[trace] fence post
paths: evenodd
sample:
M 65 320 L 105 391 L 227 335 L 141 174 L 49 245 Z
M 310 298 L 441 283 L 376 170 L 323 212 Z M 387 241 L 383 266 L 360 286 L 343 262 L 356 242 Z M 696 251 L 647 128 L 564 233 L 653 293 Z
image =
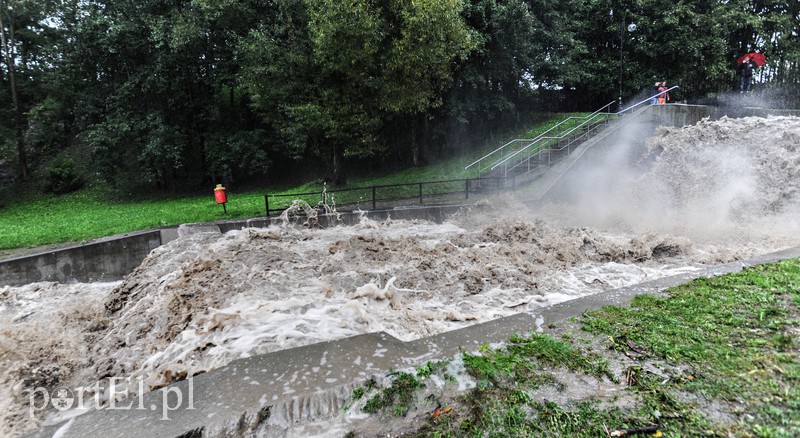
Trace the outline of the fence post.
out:
M 531 160 L 531 156 L 532 154 L 530 146 L 527 151 L 528 152 L 527 163 L 526 162 L 527 168 L 527 172 L 530 172 Z
M 420 181 L 419 186 L 419 201 L 420 205 L 423 205 L 423 185 Z
M 466 179 L 465 180 L 465 199 L 469 199 L 469 178 L 468 178 Z
M 376 210 L 376 187 L 374 186 L 372 186 L 372 209 L 375 210 Z
M 270 217 L 269 200 L 269 196 L 267 193 L 265 196 L 265 202 L 266 216 L 267 218 Z

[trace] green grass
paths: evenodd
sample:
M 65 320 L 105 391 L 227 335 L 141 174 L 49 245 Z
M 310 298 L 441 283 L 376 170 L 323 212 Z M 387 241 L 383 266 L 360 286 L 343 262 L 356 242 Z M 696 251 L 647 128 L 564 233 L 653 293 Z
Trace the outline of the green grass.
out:
M 18 248 L 30 248 L 43 245 L 82 241 L 137 230 L 188 223 L 265 216 L 264 194 L 300 193 L 323 190 L 320 182 L 310 182 L 297 187 L 287 188 L 266 187 L 241 193 L 229 192 L 227 208 L 228 214 L 223 214 L 223 208 L 214 202 L 213 187 L 209 187 L 208 195 L 177 197 L 154 197 L 145 200 L 129 201 L 122 199 L 112 199 L 102 190 L 90 188 L 66 195 L 23 196 L 6 202 L 0 209 L 0 251 Z M 464 166 L 503 143 L 499 143 L 465 155 L 443 160 L 422 168 L 414 168 L 395 173 L 370 177 L 350 175 L 348 187 L 396 184 L 475 177 L 464 170 Z M 512 134 L 508 137 L 532 137 L 548 129 L 571 114 L 542 115 L 529 130 Z M 319 196 L 309 196 L 309 204 L 315 205 L 319 200 Z M 285 198 L 288 206 L 293 198 Z M 356 197 L 369 195 L 355 193 Z
M 585 316 L 586 330 L 609 336 L 615 349 L 626 352 L 634 345 L 647 357 L 678 364 L 686 370 L 685 375 L 672 380 L 667 388 L 691 392 L 700 397 L 734 405 L 745 412 L 748 420 L 737 424 L 721 425 L 718 433 L 740 436 L 798 436 L 800 432 L 800 344 L 797 339 L 800 324 L 800 260 L 791 260 L 747 269 L 738 274 L 698 280 L 671 290 L 667 297 L 641 296 L 633 300 L 630 307 L 609 307 Z
M 528 389 L 534 389 L 544 385 L 554 383 L 549 373 L 543 371 L 543 367 L 565 368 L 574 371 L 594 375 L 601 378 L 605 376 L 611 378 L 608 363 L 596 354 L 583 352 L 564 341 L 557 340 L 547 335 L 533 333 L 529 338 L 513 335 L 502 349 L 495 351 L 485 351 L 480 355 L 464 354 L 463 358 L 468 372 L 478 381 L 478 387 L 487 387 L 498 386 L 508 379 L 513 379 L 515 382 L 525 384 Z
M 766 437 L 785 438 L 800 435 L 800 262 L 796 259 L 744 269 L 741 273 L 693 281 L 657 296 L 642 295 L 625 306 L 610 306 L 587 313 L 562 327 L 561 339 L 540 333 L 528 337 L 514 336 L 497 350 L 484 346 L 479 354 L 463 354 L 466 371 L 478 383 L 474 389 L 457 397 L 438 401 L 437 406 L 451 406 L 446 415 L 425 415 L 422 426 L 404 436 L 467 437 L 534 436 L 582 437 L 616 436 L 711 437 Z M 583 399 L 557 403 L 541 398 L 536 391 L 549 386 L 564 390 L 563 371 L 557 379 L 552 370 L 568 370 L 576 377 L 587 374 L 617 385 L 619 391 L 615 397 Z M 406 413 L 415 406 L 430 410 L 421 394 L 440 390 L 415 383 L 399 385 L 419 395 L 416 400 L 406 394 L 400 412 Z M 393 411 L 393 401 L 383 398 L 382 411 Z M 619 375 L 613 375 L 610 364 L 615 362 Z M 441 369 L 428 363 L 422 370 Z
M 415 396 L 415 391 L 424 387 L 415 375 L 407 372 L 397 372 L 389 386 L 380 390 L 374 395 L 368 399 L 362 408 L 364 412 L 370 413 L 374 413 L 391 407 L 395 416 L 404 416 L 409 411 Z
M 86 190 L 62 196 L 44 196 L 34 201 L 5 207 L 0 216 L 0 249 L 27 247 L 66 242 L 72 242 L 148 228 L 193 222 L 257 216 L 263 215 L 263 193 L 256 192 L 232 195 L 228 207 L 228 214 L 224 215 L 221 206 L 215 204 L 212 191 L 208 196 L 200 196 L 133 202 L 112 202 L 96 191 Z

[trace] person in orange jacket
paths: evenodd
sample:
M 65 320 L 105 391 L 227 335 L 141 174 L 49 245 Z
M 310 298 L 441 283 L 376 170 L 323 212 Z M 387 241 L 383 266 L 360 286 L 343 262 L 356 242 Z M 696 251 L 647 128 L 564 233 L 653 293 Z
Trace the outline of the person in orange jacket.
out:
M 657 92 L 661 93 L 658 96 L 658 105 L 662 105 L 669 101 L 670 99 L 668 91 L 667 92 L 668 89 L 666 81 L 663 81 L 659 87 Z

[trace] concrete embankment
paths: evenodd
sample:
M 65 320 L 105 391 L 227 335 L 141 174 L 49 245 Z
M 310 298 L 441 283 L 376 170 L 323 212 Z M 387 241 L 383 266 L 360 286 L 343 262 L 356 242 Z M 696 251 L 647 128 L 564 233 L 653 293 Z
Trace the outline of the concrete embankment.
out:
M 281 218 L 257 218 L 244 220 L 232 220 L 209 223 L 186 224 L 179 227 L 168 227 L 128 233 L 94 240 L 88 243 L 70 245 L 7 258 L 0 261 L 0 286 L 17 286 L 36 282 L 49 281 L 65 283 L 78 282 L 106 282 L 119 280 L 136 268 L 153 249 L 184 235 L 203 232 L 224 233 L 228 231 L 252 227 L 267 227 L 282 223 Z M 400 208 L 372 211 L 365 213 L 371 220 L 398 219 L 422 219 L 440 223 L 449 215 L 459 210 L 463 206 L 430 206 L 414 208 Z M 318 218 L 319 225 L 324 227 L 336 225 L 353 225 L 360 220 L 362 213 L 343 213 L 338 215 L 323 215 Z M 306 217 L 294 217 L 293 221 L 302 222 Z

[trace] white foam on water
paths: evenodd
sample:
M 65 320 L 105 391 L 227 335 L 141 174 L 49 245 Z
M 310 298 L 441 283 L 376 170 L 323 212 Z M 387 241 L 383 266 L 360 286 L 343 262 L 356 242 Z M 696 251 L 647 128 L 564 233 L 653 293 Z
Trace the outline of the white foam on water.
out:
M 494 199 L 489 210 L 458 215 L 442 225 L 421 221 L 372 221 L 364 217 L 358 226 L 315 229 L 289 226 L 233 231 L 222 235 L 211 233 L 188 234 L 151 252 L 144 262 L 121 282 L 104 284 L 72 284 L 42 283 L 0 289 L 0 390 L 0 434 L 13 437 L 34 429 L 47 419 L 44 411 L 28 416 L 30 390 L 36 387 L 90 387 L 105 376 L 128 377 L 131 383 L 116 389 L 134 394 L 141 378 L 147 391 L 227 364 L 239 358 L 382 330 L 405 342 L 580 297 L 800 244 L 795 220 L 800 182 L 796 177 L 800 159 L 800 120 L 795 118 L 703 122 L 694 127 L 664 130 L 645 153 L 656 157 L 643 173 L 628 176 L 635 184 L 614 184 L 604 201 L 582 200 L 572 204 L 554 203 L 531 213 L 511 199 Z M 749 134 L 743 150 L 739 131 L 760 127 L 769 133 L 762 144 Z

